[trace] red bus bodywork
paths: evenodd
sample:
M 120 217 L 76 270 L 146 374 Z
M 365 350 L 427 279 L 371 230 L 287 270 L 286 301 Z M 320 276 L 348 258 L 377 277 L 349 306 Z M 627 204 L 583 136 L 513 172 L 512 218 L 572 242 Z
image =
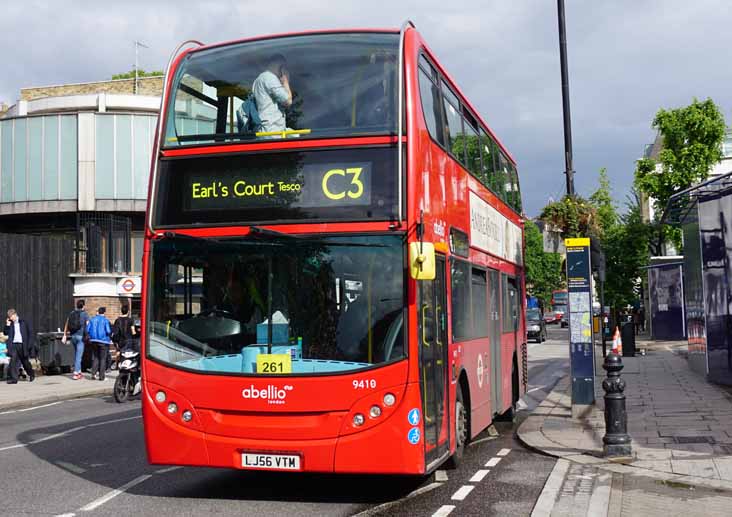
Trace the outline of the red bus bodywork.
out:
M 526 389 L 526 331 L 522 304 L 518 330 L 500 334 L 500 401 L 491 402 L 491 357 L 487 338 L 456 342 L 452 341 L 451 303 L 447 303 L 447 362 L 443 365 L 446 384 L 445 414 L 437 435 L 447 454 L 427 461 L 428 449 L 423 439 L 414 445 L 408 441 L 410 410 L 424 407 L 419 358 L 418 313 L 418 282 L 406 276 L 408 359 L 382 367 L 330 375 L 281 377 L 216 375 L 183 371 L 167 366 L 146 356 L 151 241 L 156 238 L 154 229 L 147 228 L 143 265 L 143 412 L 146 443 L 149 463 L 240 468 L 242 451 L 295 454 L 301 457 L 301 470 L 316 472 L 409 474 L 424 474 L 434 469 L 455 451 L 455 403 L 458 389 L 462 387 L 469 416 L 471 438 L 486 428 L 497 414 L 505 412 Z M 444 257 L 447 300 L 450 296 L 448 232 L 451 227 L 470 232 L 469 192 L 474 193 L 523 231 L 523 218 L 480 183 L 431 139 L 423 116 L 417 77 L 417 60 L 421 51 L 440 67 L 416 29 L 408 28 L 404 35 L 405 121 L 405 218 L 394 226 L 393 222 L 334 222 L 264 226 L 283 233 L 401 232 L 407 236 L 407 243 L 416 241 L 415 226 L 423 212 L 424 241 L 435 243 L 436 250 Z M 319 140 L 290 140 L 204 146 L 162 150 L 152 158 L 217 154 L 223 161 L 228 153 L 330 146 L 358 146 L 394 143 L 398 139 L 384 136 Z M 474 265 L 515 277 L 524 293 L 523 267 L 471 246 L 468 259 Z M 250 228 L 239 225 L 204 229 L 181 228 L 175 232 L 203 236 L 246 235 Z M 381 405 L 384 414 L 356 429 L 351 423 L 354 413 L 367 414 L 373 404 Z M 285 384 L 289 386 L 286 405 L 268 405 L 267 400 Z M 166 78 L 169 96 L 176 67 L 187 50 L 178 56 Z M 386 392 L 395 395 L 397 402 L 392 408 L 381 404 Z M 375 389 L 354 389 L 354 381 L 374 382 Z M 194 414 L 191 422 L 181 422 L 180 413 L 186 408 Z M 181 409 L 173 416 L 165 410 L 171 400 Z M 160 390 L 167 394 L 164 403 L 157 402 L 155 396 Z M 246 389 L 260 394 L 255 398 L 242 396 Z M 424 437 L 423 420 L 417 425 Z M 453 80 L 451 86 L 460 93 Z

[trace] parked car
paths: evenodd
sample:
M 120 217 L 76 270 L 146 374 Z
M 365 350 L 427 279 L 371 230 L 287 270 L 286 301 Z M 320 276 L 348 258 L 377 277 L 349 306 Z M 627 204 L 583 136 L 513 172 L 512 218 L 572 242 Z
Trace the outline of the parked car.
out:
M 565 311 L 561 316 L 560 323 L 561 328 L 563 328 L 568 327 L 569 323 L 568 322 L 568 315 Z
M 546 324 L 538 308 L 527 309 L 526 315 L 527 333 L 529 339 L 535 339 L 539 344 L 547 339 Z

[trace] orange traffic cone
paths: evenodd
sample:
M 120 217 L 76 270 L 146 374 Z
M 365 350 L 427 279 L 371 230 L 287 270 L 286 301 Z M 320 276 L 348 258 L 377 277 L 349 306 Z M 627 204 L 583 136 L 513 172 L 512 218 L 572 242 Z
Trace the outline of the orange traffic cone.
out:
M 616 329 L 613 337 L 612 352 L 622 356 L 622 340 L 620 334 L 619 329 L 616 325 Z

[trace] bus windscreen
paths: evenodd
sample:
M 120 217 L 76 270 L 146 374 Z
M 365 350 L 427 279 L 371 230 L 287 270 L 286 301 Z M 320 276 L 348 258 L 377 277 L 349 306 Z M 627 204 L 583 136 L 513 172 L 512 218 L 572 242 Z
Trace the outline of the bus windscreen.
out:
M 263 231 L 243 237 L 225 239 L 182 237 L 166 237 L 153 243 L 148 357 L 175 367 L 204 372 L 251 375 L 273 373 L 307 374 L 351 371 L 406 358 L 404 339 L 404 248 L 401 236 L 356 236 L 350 235 L 298 237 Z M 262 363 L 262 356 L 272 361 Z
M 388 134 L 395 134 L 397 121 L 398 61 L 399 34 L 393 33 L 332 33 L 271 38 L 195 51 L 186 55 L 177 69 L 169 104 L 164 145 L 168 147 L 214 143 L 264 140 L 278 138 L 312 138 Z

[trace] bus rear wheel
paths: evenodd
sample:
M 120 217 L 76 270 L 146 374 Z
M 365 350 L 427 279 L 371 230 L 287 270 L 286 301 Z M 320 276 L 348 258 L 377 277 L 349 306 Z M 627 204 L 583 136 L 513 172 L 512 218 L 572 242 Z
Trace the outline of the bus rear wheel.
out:
M 457 468 L 462 460 L 469 437 L 468 431 L 469 427 L 467 410 L 463 398 L 462 387 L 458 385 L 456 391 L 455 414 L 455 451 L 452 456 L 448 459 L 447 466 L 452 469 Z

